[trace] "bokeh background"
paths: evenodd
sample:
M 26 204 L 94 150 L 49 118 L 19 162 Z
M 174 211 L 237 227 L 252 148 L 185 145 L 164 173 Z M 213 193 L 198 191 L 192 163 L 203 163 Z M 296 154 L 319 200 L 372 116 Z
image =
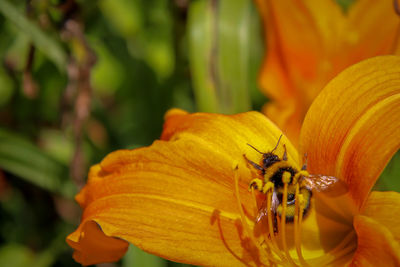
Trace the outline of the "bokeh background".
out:
M 134 148 L 149 145 L 161 135 L 164 114 L 169 108 L 177 107 L 192 112 L 196 111 L 234 113 L 250 110 L 259 110 L 268 99 L 261 94 L 257 86 L 257 73 L 265 54 L 260 19 L 252 0 L 101 0 L 93 1 L 71 0 L 0 0 L 0 262 L 0 266 L 81 266 L 72 259 L 72 250 L 65 242 L 65 237 L 79 225 L 80 210 L 73 197 L 84 184 L 89 167 L 98 162 L 109 152 L 123 148 Z M 184 266 L 145 253 L 132 246 L 120 262 L 98 266 Z M 376 189 L 400 191 L 400 157 L 398 152 L 384 171 Z M 337 1 L 344 6 L 354 1 Z

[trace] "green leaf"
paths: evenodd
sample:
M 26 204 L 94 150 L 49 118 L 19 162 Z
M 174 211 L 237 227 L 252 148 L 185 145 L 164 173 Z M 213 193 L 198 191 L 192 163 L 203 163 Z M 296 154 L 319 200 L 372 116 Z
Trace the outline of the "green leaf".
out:
M 128 251 L 124 257 L 122 261 L 122 267 L 141 266 L 162 267 L 167 267 L 167 261 L 157 256 L 147 253 L 132 245 L 130 245 Z
M 44 267 L 55 266 L 54 263 L 57 259 L 59 255 L 67 250 L 69 250 L 67 245 L 65 241 L 65 237 L 71 232 L 64 223 L 58 225 L 59 228 L 57 233 L 46 248 L 36 253 L 35 259 L 29 267 Z
M 34 259 L 34 255 L 30 249 L 24 246 L 17 244 L 8 244 L 1 247 L 0 248 L 0 266 L 17 267 L 21 267 L 30 266 Z
M 74 184 L 67 178 L 67 166 L 63 165 L 43 152 L 37 147 L 31 143 L 15 134 L 0 128 L 0 168 L 14 174 L 31 183 L 44 189 L 64 196 L 69 198 L 73 197 L 77 190 Z
M 374 187 L 373 190 L 382 191 L 393 191 L 400 192 L 400 152 L 397 152 L 392 158 L 382 173 L 380 177 Z
M 37 48 L 51 60 L 56 64 L 60 71 L 64 72 L 65 70 L 67 56 L 59 43 L 53 38 L 49 35 L 42 31 L 36 24 L 25 17 L 14 5 L 9 2 L 5 0 L 0 0 L 0 11 L 5 17 L 16 25 L 19 29 L 30 37 Z
M 98 40 L 90 42 L 92 46 L 96 53 L 97 57 L 97 61 L 95 65 L 92 69 L 91 78 L 91 83 L 96 93 L 102 96 L 110 96 L 114 94 L 116 90 L 120 87 L 125 77 L 125 70 L 123 67 L 108 49 Z
M 0 107 L 6 105 L 11 98 L 14 92 L 14 90 L 11 78 L 4 72 L 4 69 L 1 69 L 0 72 L 0 85 L 1 83 L 0 90 Z
M 60 233 L 51 241 L 48 247 L 43 250 L 39 251 L 32 251 L 29 247 L 16 243 L 9 243 L 0 247 L 0 266 L 15 267 L 23 267 L 27 266 L 34 267 L 44 267 L 53 266 L 54 262 L 56 261 L 58 256 L 67 249 L 67 245 L 65 242 L 65 237 L 68 233 L 65 229 L 61 229 Z
M 255 87 L 260 63 L 262 58 L 262 48 L 263 50 L 261 35 L 260 19 L 252 1 L 246 0 L 228 1 L 220 1 L 218 17 L 219 27 L 218 57 L 219 78 L 220 82 L 219 87 L 226 94 L 230 94 L 230 103 L 224 103 L 225 106 L 230 105 L 226 108 L 232 113 L 247 111 L 251 109 L 250 98 L 250 87 Z
M 127 37 L 131 36 L 135 34 L 139 31 L 143 24 L 143 16 L 142 12 L 141 7 L 138 1 L 122 0 L 99 0 L 99 7 L 102 12 L 112 25 L 122 36 Z
M 259 66 L 262 56 L 262 42 L 260 32 L 260 21 L 252 0 L 243 0 L 231 1 L 224 0 L 220 1 L 192 1 L 189 12 L 189 52 L 190 64 L 198 107 L 200 111 L 227 113 L 236 113 L 251 110 L 250 92 L 256 85 L 257 68 L 253 66 Z
M 189 52 L 190 68 L 192 76 L 194 91 L 198 110 L 206 112 L 218 112 L 218 106 L 216 90 L 217 85 L 212 72 L 212 60 L 214 60 L 212 51 L 213 43 L 213 16 L 211 6 L 212 1 L 207 1 L 199 0 L 197 1 L 192 1 L 189 8 L 188 22 Z

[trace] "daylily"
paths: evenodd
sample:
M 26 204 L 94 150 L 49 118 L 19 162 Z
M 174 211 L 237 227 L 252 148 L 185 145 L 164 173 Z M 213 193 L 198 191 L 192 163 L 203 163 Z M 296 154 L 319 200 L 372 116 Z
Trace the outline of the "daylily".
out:
M 259 83 L 262 91 L 272 100 L 263 107 L 263 112 L 285 132 L 296 146 L 297 144 L 302 123 L 305 115 L 313 100 L 330 80 L 347 67 L 368 58 L 380 55 L 400 53 L 400 17 L 396 14 L 393 4 L 393 0 L 358 0 L 353 2 L 346 13 L 335 0 L 316 0 L 300 1 L 282 0 L 278 1 L 270 0 L 256 0 L 264 25 L 266 53 L 261 71 L 259 75 Z
M 395 192 L 369 192 L 387 163 L 400 146 L 400 56 L 383 56 L 364 61 L 347 69 L 329 83 L 312 105 L 305 119 L 301 133 L 299 152 L 284 135 L 274 152 L 281 158 L 286 148 L 289 164 L 300 170 L 305 153 L 309 173 L 337 176 L 347 187 L 343 194 L 313 192 L 309 211 L 303 216 L 303 205 L 300 194 L 296 191 L 296 213 L 293 223 L 277 217 L 278 231 L 273 230 L 271 213 L 263 220 L 256 220 L 261 208 L 270 203 L 270 191 L 262 193 L 252 187 L 248 191 L 250 180 L 262 176 L 246 159 L 261 163 L 261 156 L 252 146 L 263 152 L 271 151 L 277 144 L 282 131 L 260 112 L 249 112 L 233 115 L 199 113 L 189 114 L 181 110 L 173 109 L 166 114 L 164 128 L 161 138 L 148 147 L 131 150 L 121 150 L 111 153 L 99 164 L 91 168 L 87 184 L 75 198 L 84 210 L 78 229 L 67 237 L 68 244 L 75 249 L 74 259 L 85 265 L 119 260 L 126 252 L 129 242 L 146 251 L 174 261 L 207 266 L 246 266 L 301 265 L 322 266 L 327 265 L 400 266 L 400 194 Z

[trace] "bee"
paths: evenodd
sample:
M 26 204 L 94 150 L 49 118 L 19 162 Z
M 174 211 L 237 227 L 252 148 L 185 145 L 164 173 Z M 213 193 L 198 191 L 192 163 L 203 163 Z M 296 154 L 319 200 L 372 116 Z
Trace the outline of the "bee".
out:
M 269 189 L 267 185 L 270 181 L 274 184 L 273 188 L 271 204 L 271 210 L 274 216 L 274 231 L 277 232 L 277 223 L 276 216 L 281 217 L 282 209 L 284 185 L 283 177 L 290 177 L 287 189 L 286 216 L 285 214 L 286 222 L 293 222 L 295 214 L 295 199 L 296 185 L 299 184 L 299 193 L 303 195 L 304 202 L 303 217 L 307 214 L 309 210 L 313 191 L 322 192 L 326 192 L 337 184 L 343 183 L 337 178 L 332 176 L 309 174 L 307 171 L 307 165 L 306 161 L 300 170 L 288 162 L 286 147 L 284 144 L 284 152 L 281 159 L 275 152 L 280 142 L 282 135 L 281 135 L 275 147 L 269 152 L 262 152 L 251 145 L 247 144 L 263 156 L 260 165 L 250 160 L 243 154 L 248 163 L 261 172 L 263 179 L 257 178 L 253 179 L 249 184 L 249 188 L 253 187 L 263 193 L 266 194 Z M 265 202 L 260 209 L 256 218 L 256 222 L 261 221 L 268 213 Z

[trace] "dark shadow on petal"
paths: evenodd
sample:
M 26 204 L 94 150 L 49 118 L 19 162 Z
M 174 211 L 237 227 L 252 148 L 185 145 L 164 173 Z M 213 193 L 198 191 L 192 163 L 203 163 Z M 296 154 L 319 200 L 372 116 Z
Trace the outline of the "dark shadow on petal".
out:
M 249 237 L 246 237 L 244 231 L 243 226 L 241 220 L 237 219 L 235 222 L 235 225 L 238 231 L 239 236 L 241 241 L 241 245 L 243 248 L 243 255 L 245 260 L 255 262 L 256 266 L 263 266 L 262 262 L 260 260 L 260 253 L 258 249 Z
M 237 255 L 229 246 L 224 236 L 224 233 L 222 227 L 220 215 L 220 211 L 216 209 L 212 214 L 210 220 L 211 225 L 217 224 L 221 240 L 226 248 L 232 255 L 246 266 L 253 266 L 248 263 L 253 261 L 256 266 L 261 266 L 263 265 L 260 259 L 260 254 L 257 248 L 253 243 L 248 236 L 247 238 L 243 228 L 242 223 L 240 219 L 235 220 L 234 224 L 237 230 L 238 238 L 243 249 L 242 256 Z
M 221 240 L 226 248 L 235 258 L 241 262 L 246 266 L 251 266 L 243 259 L 238 256 L 240 255 L 235 254 L 235 253 L 229 246 L 225 239 L 222 228 L 221 223 L 220 215 L 220 211 L 216 209 L 215 209 L 212 214 L 210 220 L 211 225 L 214 225 L 216 221 L 218 226 L 219 232 L 221 239 Z

